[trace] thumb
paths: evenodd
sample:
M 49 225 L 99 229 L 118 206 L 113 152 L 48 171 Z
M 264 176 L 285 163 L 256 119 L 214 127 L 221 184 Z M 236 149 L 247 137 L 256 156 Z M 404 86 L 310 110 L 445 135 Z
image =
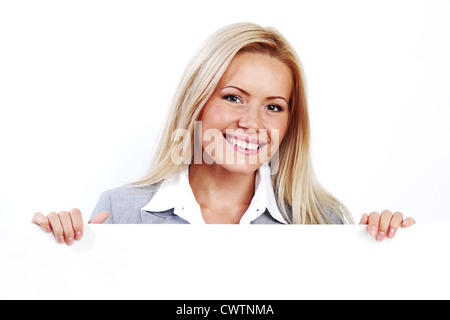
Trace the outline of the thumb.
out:
M 367 214 L 365 212 L 361 219 L 359 225 L 367 225 L 369 220 L 369 218 Z
M 92 218 L 88 223 L 89 224 L 101 224 L 105 222 L 108 217 L 109 217 L 110 213 L 106 211 L 103 211 Z

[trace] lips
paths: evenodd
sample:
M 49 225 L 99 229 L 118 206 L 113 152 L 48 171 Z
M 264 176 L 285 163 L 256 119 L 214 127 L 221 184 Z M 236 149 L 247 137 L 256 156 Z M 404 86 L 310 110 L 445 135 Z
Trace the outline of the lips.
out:
M 258 140 L 247 137 L 234 135 L 230 135 L 224 134 L 224 138 L 231 144 L 236 148 L 253 153 L 253 152 L 257 152 L 260 148 L 264 147 L 267 143 L 262 142 Z

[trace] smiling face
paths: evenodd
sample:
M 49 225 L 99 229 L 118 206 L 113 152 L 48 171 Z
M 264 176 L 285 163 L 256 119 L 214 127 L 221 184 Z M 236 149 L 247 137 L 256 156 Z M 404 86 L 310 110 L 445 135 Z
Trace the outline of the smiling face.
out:
M 262 164 L 266 162 L 276 153 L 287 130 L 290 111 L 289 102 L 292 86 L 292 77 L 289 68 L 279 60 L 266 54 L 258 53 L 242 53 L 235 56 L 216 88 L 203 109 L 201 118 L 202 124 L 202 146 L 205 162 L 220 166 L 233 173 L 246 174 L 254 173 Z

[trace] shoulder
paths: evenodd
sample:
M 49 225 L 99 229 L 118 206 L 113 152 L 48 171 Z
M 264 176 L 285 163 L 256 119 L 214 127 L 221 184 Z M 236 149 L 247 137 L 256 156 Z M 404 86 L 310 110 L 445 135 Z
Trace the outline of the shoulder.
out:
M 157 191 L 158 187 L 152 185 L 143 187 L 136 187 L 131 185 L 127 185 L 105 191 L 103 194 L 108 196 L 111 200 L 111 202 L 126 202 L 145 201 L 147 198 L 149 201 L 156 191 Z
M 106 223 L 142 223 L 140 214 L 141 208 L 145 206 L 153 197 L 159 187 L 153 185 L 142 187 L 129 186 L 127 185 L 104 191 L 101 195 L 95 208 L 92 213 L 91 217 L 103 211 L 107 211 L 111 214 Z
M 344 223 L 340 218 L 338 214 L 337 214 L 331 210 L 330 209 L 326 209 L 325 212 L 325 214 L 329 217 L 332 222 L 332 224 L 344 224 Z
M 323 209 L 321 212 L 321 222 L 318 223 L 321 224 L 340 224 L 341 226 L 345 222 L 341 220 L 340 215 L 335 212 L 329 208 L 327 207 L 322 207 Z M 293 221 L 293 215 L 291 205 L 290 207 L 287 203 L 285 207 L 286 208 L 286 212 L 288 219 L 288 221 Z

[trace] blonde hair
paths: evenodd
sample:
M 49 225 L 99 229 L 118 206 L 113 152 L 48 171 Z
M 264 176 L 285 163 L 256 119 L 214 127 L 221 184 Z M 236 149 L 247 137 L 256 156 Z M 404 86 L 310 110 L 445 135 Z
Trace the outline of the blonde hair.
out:
M 292 72 L 293 86 L 290 99 L 290 118 L 287 131 L 279 149 L 278 160 L 271 164 L 272 168 L 277 167 L 272 176 L 274 188 L 280 210 L 288 221 L 295 224 L 314 224 L 333 223 L 329 215 L 330 211 L 336 215 L 342 223 L 354 222 L 346 207 L 319 184 L 312 169 L 310 153 L 310 130 L 303 76 L 299 61 L 294 50 L 279 32 L 273 28 L 266 28 L 250 23 L 238 23 L 220 29 L 205 41 L 186 69 L 177 90 L 165 122 L 159 142 L 155 150 L 150 168 L 140 180 L 134 182 L 133 186 L 157 186 L 168 177 L 178 174 L 185 169 L 192 160 L 192 151 L 194 147 L 194 131 L 195 121 L 199 120 L 201 112 L 232 60 L 238 53 L 247 52 L 268 54 L 286 64 Z M 173 161 L 174 157 L 180 157 L 179 141 L 183 141 L 182 163 L 178 164 Z M 184 139 L 180 129 L 187 130 L 190 134 L 191 139 Z

